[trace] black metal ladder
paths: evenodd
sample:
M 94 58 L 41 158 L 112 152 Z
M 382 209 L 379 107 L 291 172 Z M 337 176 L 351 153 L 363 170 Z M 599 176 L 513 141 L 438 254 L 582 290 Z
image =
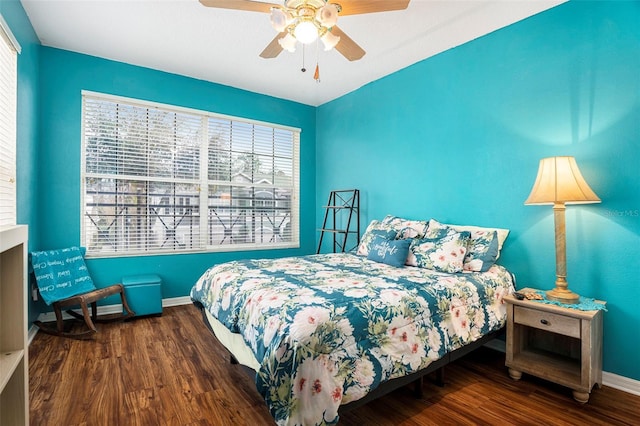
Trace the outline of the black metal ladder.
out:
M 336 190 L 330 192 L 328 201 L 326 206 L 322 206 L 325 210 L 325 214 L 320 236 L 318 246 L 317 253 L 320 253 L 325 232 L 333 234 L 333 253 L 345 252 L 348 240 L 350 235 L 355 234 L 356 238 L 355 248 L 359 245 L 360 239 L 360 195 L 358 189 L 350 189 L 348 190 Z

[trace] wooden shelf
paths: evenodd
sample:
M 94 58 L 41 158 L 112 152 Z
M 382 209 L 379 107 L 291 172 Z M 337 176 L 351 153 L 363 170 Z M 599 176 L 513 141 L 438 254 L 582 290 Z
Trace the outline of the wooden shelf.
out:
M 12 376 L 15 372 L 24 356 L 24 350 L 19 350 L 17 351 L 7 352 L 0 354 L 0 393 L 3 391 Z
M 326 205 L 322 207 L 325 209 L 351 209 L 352 207 L 348 205 Z M 359 209 L 357 207 L 353 207 L 354 211 L 355 210 Z
M 27 238 L 28 234 L 27 227 L 23 225 L 0 227 L 0 425 L 29 425 L 28 372 L 27 323 Z
M 322 229 L 318 229 L 318 231 L 328 232 L 335 233 L 354 233 L 358 232 L 354 230 L 338 229 L 326 229 L 320 228 Z
M 528 374 L 537 375 L 543 368 L 545 377 L 549 380 L 567 387 L 571 387 L 581 381 L 581 364 L 579 359 L 574 359 L 567 357 L 548 351 L 531 349 L 527 349 L 514 356 L 512 361 L 510 367 Z

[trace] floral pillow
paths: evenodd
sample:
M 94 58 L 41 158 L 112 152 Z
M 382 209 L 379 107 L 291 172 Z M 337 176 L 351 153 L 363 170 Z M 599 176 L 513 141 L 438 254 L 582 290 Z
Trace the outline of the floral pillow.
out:
M 435 238 L 413 239 L 409 249 L 415 259 L 416 266 L 441 272 L 452 273 L 462 272 L 465 258 L 470 237 L 470 232 L 466 231 L 458 233 L 455 232 L 447 234 L 440 238 Z
M 471 232 L 473 238 L 473 232 L 485 232 L 489 233 L 493 231 L 497 232 L 498 240 L 499 250 L 501 250 L 504 243 L 510 232 L 508 229 L 483 227 L 468 225 L 461 225 L 445 224 L 441 223 L 434 219 L 429 220 L 429 227 L 435 226 L 436 227 L 441 226 L 445 226 L 453 229 L 458 232 L 467 231 Z M 427 236 L 429 233 L 428 229 Z
M 389 225 L 373 219 L 368 226 L 360 241 L 356 254 L 363 256 L 368 256 L 370 250 L 371 244 L 377 235 L 389 240 L 394 240 L 397 235 L 397 231 Z
M 407 239 L 391 240 L 385 238 L 381 236 L 375 236 L 371 244 L 369 253 L 367 257 L 368 259 L 383 263 L 397 267 L 403 267 L 407 258 L 411 241 Z
M 450 233 L 466 231 L 471 234 L 468 250 L 464 263 L 464 271 L 484 272 L 491 268 L 498 258 L 502 244 L 508 235 L 509 231 L 505 229 L 487 228 L 471 226 L 445 225 L 431 218 L 426 236 L 429 238 L 439 238 Z
M 428 225 L 428 221 L 410 220 L 388 214 L 383 220 L 382 223 L 392 226 L 398 233 L 397 239 L 423 238 L 427 231 Z

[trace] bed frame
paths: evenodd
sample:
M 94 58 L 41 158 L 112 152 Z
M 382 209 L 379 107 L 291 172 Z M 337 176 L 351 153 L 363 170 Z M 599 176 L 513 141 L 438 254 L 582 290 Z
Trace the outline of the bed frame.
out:
M 342 414 L 366 404 L 395 390 L 410 384 L 414 384 L 414 395 L 418 398 L 422 397 L 423 380 L 424 376 L 436 372 L 436 383 L 440 386 L 444 386 L 444 367 L 448 364 L 455 361 L 487 343 L 495 338 L 503 332 L 502 328 L 486 335 L 471 343 L 446 354 L 438 360 L 433 362 L 426 368 L 406 376 L 396 378 L 382 383 L 375 389 L 362 398 L 340 406 L 338 413 Z M 204 322 L 212 334 L 217 339 L 213 330 L 207 318 L 203 305 L 199 302 L 193 301 L 194 305 L 201 311 Z M 239 364 L 234 355 L 229 351 L 231 364 Z M 243 366 L 246 372 L 252 376 L 255 376 L 255 371 L 248 367 Z

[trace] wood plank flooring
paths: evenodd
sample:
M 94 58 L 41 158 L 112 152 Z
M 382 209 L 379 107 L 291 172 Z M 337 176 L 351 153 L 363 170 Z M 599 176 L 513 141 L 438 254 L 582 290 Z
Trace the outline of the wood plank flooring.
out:
M 30 425 L 100 426 L 137 425 L 145 426 L 166 425 L 274 425 L 273 421 L 253 382 L 240 366 L 230 364 L 225 349 L 213 339 L 203 324 L 200 312 L 193 305 L 165 308 L 162 317 L 139 318 L 129 322 L 98 325 L 99 332 L 94 340 L 78 341 L 38 333 L 30 346 Z M 343 415 L 339 425 L 480 425 L 637 425 L 640 418 L 640 397 L 606 387 L 593 390 L 589 404 L 581 405 L 573 400 L 568 389 L 526 375 L 518 383 L 508 378 L 502 353 L 483 348 L 447 367 L 444 388 L 425 380 L 423 399 L 415 399 L 410 388 L 402 389 Z

